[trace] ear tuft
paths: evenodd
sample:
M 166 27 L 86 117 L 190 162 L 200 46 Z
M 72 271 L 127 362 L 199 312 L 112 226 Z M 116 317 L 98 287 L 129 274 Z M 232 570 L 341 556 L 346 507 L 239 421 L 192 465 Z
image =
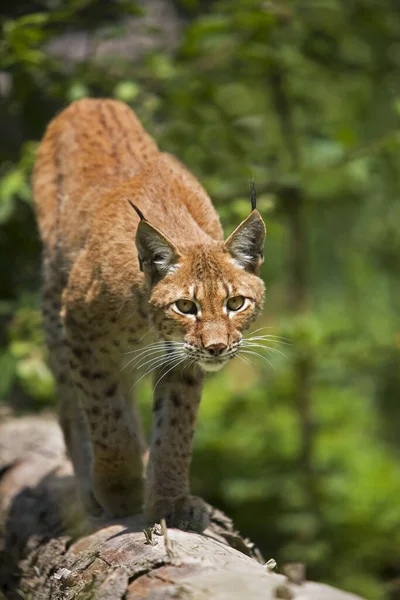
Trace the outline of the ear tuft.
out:
M 234 231 L 225 242 L 225 247 L 231 255 L 237 265 L 248 272 L 257 274 L 264 259 L 264 253 L 263 253 L 266 230 L 265 225 L 258 210 L 253 210 L 250 214 Z
M 251 207 L 252 211 L 256 210 L 257 197 L 256 192 L 254 180 L 253 178 L 250 183 L 250 195 Z
M 139 208 L 128 199 L 128 202 L 132 208 L 137 214 L 139 217 L 141 221 L 146 220 L 143 214 Z
M 136 234 L 136 244 L 138 251 L 139 261 L 141 270 L 154 282 L 162 278 L 169 273 L 177 269 L 177 265 L 180 255 L 178 250 L 174 244 L 159 230 L 153 226 L 146 220 L 140 220 Z

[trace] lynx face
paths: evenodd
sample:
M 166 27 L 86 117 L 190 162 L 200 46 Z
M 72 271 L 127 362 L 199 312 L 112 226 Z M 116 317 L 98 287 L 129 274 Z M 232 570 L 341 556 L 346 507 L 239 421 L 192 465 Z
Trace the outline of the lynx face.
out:
M 184 257 L 176 271 L 167 276 L 154 286 L 150 300 L 154 322 L 161 338 L 169 341 L 182 342 L 181 350 L 190 361 L 194 361 L 205 371 L 217 371 L 235 356 L 240 347 L 243 332 L 255 318 L 262 305 L 263 283 L 257 276 L 246 272 L 235 264 L 229 254 L 220 249 L 211 249 L 207 252 L 203 249 L 195 249 Z
M 264 287 L 263 282 L 256 274 L 263 259 L 264 225 L 257 211 L 253 211 L 225 242 L 215 242 L 210 246 L 201 245 L 180 249 L 143 219 L 139 225 L 137 239 L 140 260 L 151 287 L 150 306 L 152 320 L 160 338 L 170 343 L 166 350 L 184 363 L 197 363 L 204 371 L 217 371 L 236 355 L 241 345 L 242 333 L 256 317 L 262 307 Z

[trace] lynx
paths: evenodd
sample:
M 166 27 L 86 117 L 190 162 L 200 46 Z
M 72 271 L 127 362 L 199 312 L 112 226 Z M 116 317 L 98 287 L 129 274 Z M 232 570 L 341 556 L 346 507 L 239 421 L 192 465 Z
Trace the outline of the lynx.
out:
M 211 200 L 194 176 L 173 156 L 160 151 L 128 105 L 112 100 L 83 99 L 70 105 L 50 123 L 38 150 L 32 181 L 39 230 L 43 243 L 43 318 L 50 359 L 60 401 L 60 421 L 83 501 L 91 514 L 118 517 L 143 511 L 147 520 L 156 522 L 165 517 L 168 525 L 202 532 L 210 519 L 204 500 L 189 494 L 189 470 L 194 430 L 205 372 L 218 370 L 237 354 L 243 342 L 242 332 L 251 324 L 262 307 L 264 287 L 258 274 L 263 258 L 265 227 L 256 207 L 224 242 L 220 222 Z M 154 376 L 153 427 L 150 452 L 146 447 L 134 398 L 136 381 L 150 371 Z

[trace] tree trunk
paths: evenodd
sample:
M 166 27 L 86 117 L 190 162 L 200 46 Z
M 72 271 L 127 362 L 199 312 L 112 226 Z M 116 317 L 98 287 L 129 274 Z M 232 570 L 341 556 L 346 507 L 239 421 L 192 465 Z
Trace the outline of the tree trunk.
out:
M 13 599 L 51 600 L 94 599 L 98 600 L 175 599 L 206 600 L 296 598 L 304 600 L 356 600 L 356 596 L 319 584 L 297 580 L 295 576 L 277 575 L 261 564 L 259 554 L 252 544 L 235 532 L 229 519 L 217 510 L 213 511 L 212 524 L 203 535 L 171 529 L 144 534 L 141 516 L 88 525 L 76 498 L 71 466 L 65 455 L 61 433 L 53 417 L 49 416 L 2 419 L 0 430 L 0 598 Z

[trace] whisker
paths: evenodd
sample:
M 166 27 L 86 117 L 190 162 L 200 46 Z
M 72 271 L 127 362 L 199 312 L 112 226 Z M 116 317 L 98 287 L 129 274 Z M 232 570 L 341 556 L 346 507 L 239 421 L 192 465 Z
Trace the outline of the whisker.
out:
M 171 355 L 171 353 L 168 354 L 164 349 L 162 352 L 159 351 L 152 356 L 149 354 L 142 356 L 137 363 L 137 364 L 132 366 L 131 370 L 136 369 L 140 369 L 148 363 L 155 363 L 161 360 L 168 359 Z M 178 351 L 174 351 L 174 353 L 179 351 L 180 352 L 182 351 L 180 350 L 176 350 Z
M 175 368 L 180 364 L 186 360 L 186 355 L 185 357 L 174 364 L 163 374 L 161 376 L 157 381 L 153 389 L 153 394 L 158 384 L 169 372 Z
M 165 353 L 165 349 L 163 348 L 158 348 L 160 349 L 152 350 L 147 350 L 139 355 L 133 358 L 127 362 L 122 366 L 121 371 L 123 370 L 131 364 L 133 368 L 134 363 L 139 360 L 141 360 L 153 354 L 164 353 Z
M 144 348 L 143 346 L 134 350 L 124 353 L 126 354 L 136 354 L 149 349 L 154 349 L 165 345 L 165 343 L 164 341 L 160 341 L 152 344 L 146 345 Z
M 141 347 L 137 349 L 130 351 L 129 351 L 124 354 L 134 354 L 145 350 L 150 349 L 156 348 L 168 344 L 184 345 L 184 342 L 183 342 L 161 340 L 145 346 L 146 347 Z
M 269 364 L 275 371 L 276 369 L 275 367 L 268 359 L 257 352 L 252 351 L 248 350 L 240 350 L 240 352 L 253 355 L 263 360 Z
M 272 329 L 272 326 L 263 326 L 265 327 L 261 327 L 251 332 L 251 334 L 253 334 L 266 329 Z
M 167 365 L 170 364 L 171 360 L 171 359 L 167 357 L 165 361 L 158 363 L 154 364 L 147 368 L 147 369 L 141 376 L 133 385 L 131 388 L 131 390 L 147 375 L 151 373 L 153 371 L 158 368 L 162 368 Z M 172 359 L 172 360 L 176 360 L 177 359 Z
M 237 358 L 239 358 L 246 366 L 253 367 L 253 366 L 248 358 L 240 355 L 241 354 L 237 353 Z
M 292 341 L 288 338 L 271 334 L 265 334 L 263 335 L 246 337 L 245 339 L 266 339 L 282 341 L 290 342 Z
M 267 341 L 275 344 L 286 345 L 292 346 L 293 345 L 290 341 L 285 338 L 280 338 L 276 336 L 256 336 L 252 337 L 244 338 L 244 340 L 251 341 Z
M 128 361 L 125 366 L 129 365 L 130 364 L 141 357 L 142 356 L 148 353 L 150 353 L 154 351 L 164 351 L 164 346 L 160 346 L 156 348 L 150 348 L 142 349 L 142 351 Z
M 144 367 L 148 364 L 153 365 L 164 362 L 181 355 L 182 354 L 175 354 L 175 353 L 172 355 L 168 355 L 164 354 L 161 356 L 154 357 L 148 360 L 142 364 L 137 366 L 136 369 L 138 369 Z
M 140 352 L 124 365 L 121 369 L 121 371 L 129 365 L 134 363 L 154 354 L 166 352 L 169 344 L 175 349 L 179 348 L 181 349 L 185 344 L 180 342 L 168 341 L 165 341 L 157 343 L 157 347 L 154 345 L 145 346 L 147 347 L 132 352 Z
M 272 353 L 276 353 L 284 357 L 285 357 L 285 354 L 281 351 L 275 348 L 257 343 L 252 342 L 250 343 L 245 343 L 241 345 L 243 346 L 241 347 L 247 348 L 251 347 L 256 348 L 260 348 L 264 350 L 268 351 Z
M 167 348 L 163 347 L 162 348 L 154 349 L 147 350 L 132 359 L 126 364 L 130 364 L 134 365 L 136 363 L 146 359 L 147 358 L 153 355 L 162 354 L 166 354 L 166 349 Z
M 195 361 L 195 359 L 190 360 L 186 365 L 184 365 L 181 371 L 181 378 L 183 375 L 183 373 L 185 369 L 190 367 Z
M 148 335 L 155 329 L 155 325 L 154 325 L 150 327 L 143 336 L 139 339 L 139 343 Z
M 266 329 L 273 329 L 273 327 L 269 326 L 271 327 L 262 327 L 255 330 L 249 333 L 251 336 L 257 333 Z M 275 336 L 277 335 L 270 333 L 272 334 L 264 334 L 273 337 L 277 337 L 282 339 L 286 339 L 290 342 L 289 338 L 287 338 L 280 336 Z
M 264 326 L 250 332 L 250 335 L 252 335 L 258 332 L 269 329 L 273 329 L 273 326 Z M 273 334 L 267 334 L 270 335 L 275 335 Z
M 137 369 L 143 368 L 146 364 L 151 363 L 155 363 L 153 362 L 161 360 L 165 357 L 164 356 L 160 356 L 158 357 L 154 357 L 149 359 L 144 362 L 142 362 L 135 367 Z M 180 350 L 178 350 L 174 352 L 167 355 L 166 358 L 173 358 L 181 356 L 183 356 L 183 352 Z

